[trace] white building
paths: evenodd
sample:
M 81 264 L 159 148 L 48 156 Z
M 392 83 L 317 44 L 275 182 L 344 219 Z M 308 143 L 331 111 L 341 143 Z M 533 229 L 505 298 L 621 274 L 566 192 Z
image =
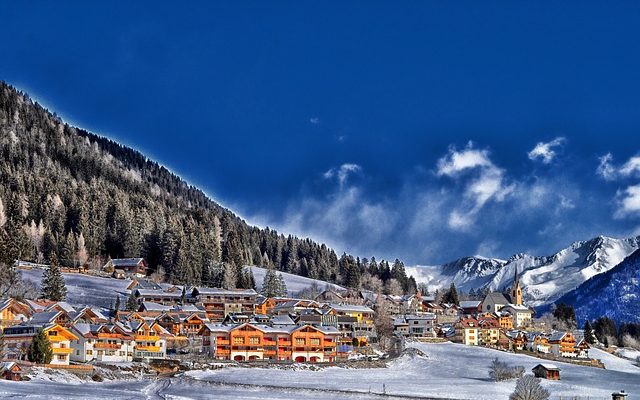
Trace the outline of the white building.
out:
M 78 323 L 71 328 L 73 333 L 79 338 L 71 342 L 73 353 L 71 353 L 71 360 L 82 362 L 98 361 L 103 362 L 128 362 L 133 360 L 134 350 L 135 343 L 133 333 L 116 324 L 95 325 L 84 323 Z

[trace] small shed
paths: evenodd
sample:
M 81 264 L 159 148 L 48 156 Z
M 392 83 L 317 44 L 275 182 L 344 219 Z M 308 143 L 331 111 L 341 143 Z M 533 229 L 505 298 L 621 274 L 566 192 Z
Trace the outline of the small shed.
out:
M 0 365 L 0 378 L 5 380 L 20 381 L 22 373 L 22 368 L 15 362 L 2 362 Z
M 612 393 L 612 400 L 626 400 L 628 394 L 623 390 L 619 392 Z
M 541 378 L 551 380 L 560 380 L 560 368 L 552 364 L 543 363 L 545 364 L 539 364 L 535 366 L 532 370 L 536 378 Z

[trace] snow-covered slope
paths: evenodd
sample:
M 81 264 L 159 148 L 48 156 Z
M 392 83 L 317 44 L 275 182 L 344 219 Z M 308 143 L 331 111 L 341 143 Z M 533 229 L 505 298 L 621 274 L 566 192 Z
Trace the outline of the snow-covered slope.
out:
M 286 284 L 289 295 L 293 295 L 298 292 L 315 284 L 319 288 L 323 290 L 327 287 L 339 290 L 344 290 L 341 286 L 318 280 L 278 271 L 278 274 L 282 274 Z M 250 267 L 246 267 L 252 269 L 256 283 L 257 289 L 260 290 L 266 273 L 266 269 L 260 267 L 252 266 Z
M 593 277 L 585 282 L 576 289 L 569 292 L 557 301 L 575 305 L 576 315 L 580 322 L 586 319 L 592 320 L 601 316 L 607 316 L 618 322 L 640 322 L 640 250 L 637 250 L 618 265 L 606 272 Z
M 108 308 L 112 305 L 118 295 L 122 297 L 121 301 L 126 301 L 129 292 L 127 288 L 131 281 L 127 279 L 123 280 L 110 278 L 104 278 L 81 274 L 67 273 L 63 273 L 68 292 L 67 297 L 67 301 L 73 304 L 84 305 L 91 305 Z M 316 280 L 292 274 L 282 273 L 290 295 L 293 295 L 301 290 L 316 284 L 323 291 L 327 286 L 340 290 L 344 288 L 320 280 Z M 22 277 L 33 282 L 40 288 L 43 270 L 41 269 L 33 269 L 31 270 L 20 270 Z M 250 267 L 253 271 L 258 290 L 259 290 L 262 284 L 266 270 L 259 267 Z
M 607 272 L 640 247 L 640 236 L 626 239 L 620 239 L 600 236 L 590 240 L 577 242 L 551 256 L 534 256 L 526 254 L 517 254 L 505 261 L 501 260 L 481 257 L 466 257 L 441 266 L 415 267 L 406 269 L 420 282 L 424 282 L 434 287 L 443 287 L 453 282 L 464 291 L 488 287 L 491 290 L 504 290 L 513 284 L 515 270 L 518 270 L 523 287 L 525 301 L 532 306 L 539 306 L 552 303 L 566 293 L 576 288 L 593 276 Z
M 67 301 L 72 304 L 85 305 L 91 305 L 105 308 L 109 308 L 113 303 L 118 295 L 124 297 L 120 300 L 126 302 L 126 296 L 128 296 L 128 292 L 127 288 L 131 281 L 118 279 L 104 278 L 81 274 L 66 273 L 63 274 L 67 288 Z M 39 269 L 34 269 L 30 270 L 20 270 L 23 279 L 33 281 L 39 288 L 41 283 L 43 270 Z

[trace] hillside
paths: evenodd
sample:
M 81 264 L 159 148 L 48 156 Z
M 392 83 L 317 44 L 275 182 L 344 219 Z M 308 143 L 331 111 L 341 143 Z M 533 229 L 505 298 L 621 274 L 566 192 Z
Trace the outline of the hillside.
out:
M 575 306 L 577 319 L 581 322 L 586 319 L 593 320 L 604 315 L 618 322 L 633 322 L 640 323 L 640 250 L 637 250 L 612 269 L 604 273 L 595 276 L 585 282 L 577 288 L 569 292 L 557 301 Z
M 363 270 L 355 257 L 344 255 L 340 259 L 332 249 L 308 239 L 285 236 L 269 228 L 261 229 L 251 226 L 163 167 L 140 153 L 108 139 L 68 125 L 25 95 L 0 81 L 0 261 L 8 264 L 17 259 L 42 262 L 56 256 L 61 264 L 70 267 L 85 263 L 98 268 L 109 258 L 144 256 L 153 272 L 157 272 L 173 283 L 205 284 L 209 286 L 248 287 L 252 282 L 242 268 L 243 264 L 275 268 L 282 271 L 341 284 L 356 285 Z M 404 266 L 394 277 L 406 291 L 416 285 L 404 273 Z M 389 275 L 380 277 L 388 281 Z
M 425 282 L 435 287 L 444 287 L 452 281 L 464 291 L 483 289 L 490 290 L 504 290 L 512 285 L 515 272 L 517 268 L 523 287 L 525 301 L 532 306 L 541 306 L 553 303 L 566 293 L 576 288 L 589 279 L 612 269 L 630 254 L 640 248 L 640 237 L 621 239 L 600 236 L 586 241 L 578 241 L 550 256 L 534 256 L 526 254 L 517 254 L 506 260 L 493 259 L 475 256 L 467 257 L 439 266 L 419 267 L 409 268 L 408 271 L 415 276 L 418 282 Z

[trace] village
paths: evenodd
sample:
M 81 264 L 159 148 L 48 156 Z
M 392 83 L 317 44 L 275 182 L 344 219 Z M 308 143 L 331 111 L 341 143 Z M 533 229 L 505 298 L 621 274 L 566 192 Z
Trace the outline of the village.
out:
M 144 258 L 110 260 L 106 267 L 116 279 L 130 278 L 127 305 L 116 304 L 112 311 L 89 305 L 77 306 L 64 301 L 3 299 L 0 305 L 0 326 L 2 330 L 2 375 L 4 379 L 19 380 L 23 369 L 35 364 L 29 362 L 32 343 L 38 335 L 43 335 L 51 355 L 47 367 L 78 369 L 96 364 L 157 361 L 167 359 L 259 363 L 296 363 L 331 364 L 356 361 L 374 361 L 399 353 L 406 341 L 451 342 L 511 352 L 521 352 L 548 360 L 579 363 L 583 365 L 601 366 L 598 361 L 589 358 L 589 346 L 581 331 L 534 330 L 534 310 L 523 304 L 521 284 L 516 271 L 513 287 L 506 293 L 490 292 L 481 300 L 465 300 L 458 304 L 436 303 L 434 297 L 421 295 L 392 296 L 363 291 L 328 288 L 314 298 L 266 297 L 251 289 L 231 289 L 161 285 L 148 278 Z M 559 367 L 543 361 L 534 372 L 537 376 L 549 379 L 559 379 Z

